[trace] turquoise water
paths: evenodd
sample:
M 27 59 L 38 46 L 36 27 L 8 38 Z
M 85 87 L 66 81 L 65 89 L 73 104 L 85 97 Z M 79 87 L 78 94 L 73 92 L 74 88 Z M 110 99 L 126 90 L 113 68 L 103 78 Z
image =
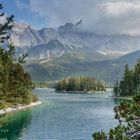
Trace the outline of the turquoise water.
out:
M 113 109 L 115 105 L 119 103 L 119 99 L 113 99 L 111 96 L 111 90 L 103 94 L 66 94 L 56 93 L 51 89 L 37 89 L 33 92 L 38 95 L 43 104 L 39 105 L 39 106 L 12 114 L 6 116 L 8 121 L 9 119 L 11 123 L 1 128 L 0 135 L 0 139 L 4 138 L 8 140 L 92 140 L 91 136 L 93 132 L 102 130 L 106 132 L 112 127 L 117 126 L 117 122 L 114 118 L 114 114 Z

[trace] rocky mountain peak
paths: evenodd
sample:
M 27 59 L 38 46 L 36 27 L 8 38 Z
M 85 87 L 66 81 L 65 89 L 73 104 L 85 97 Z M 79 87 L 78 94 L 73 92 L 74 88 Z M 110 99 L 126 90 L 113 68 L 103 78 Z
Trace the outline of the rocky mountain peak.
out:
M 13 30 L 16 31 L 16 30 L 19 31 L 23 31 L 30 28 L 30 25 L 23 23 L 14 23 L 13 26 Z
M 61 25 L 58 29 L 59 32 L 61 33 L 72 32 L 76 30 L 76 26 L 74 24 L 70 23 L 66 23 L 65 25 Z
M 83 32 L 82 33 L 78 27 L 79 24 L 82 24 L 82 19 L 75 24 L 71 23 L 65 23 L 67 24 L 61 26 L 57 29 L 51 28 L 44 28 L 40 30 L 37 30 L 29 26 L 30 25 L 24 24 L 14 23 L 14 27 L 11 33 L 11 39 L 14 45 L 18 48 L 22 48 L 23 50 L 27 50 L 27 54 L 28 52 L 28 48 L 33 48 L 30 50 L 34 51 L 35 46 L 38 54 L 44 53 L 46 57 L 46 54 L 47 50 L 51 50 L 53 53 L 55 50 L 55 54 L 59 54 L 60 57 L 60 55 L 59 50 L 59 48 L 61 53 L 62 51 L 62 47 L 65 53 L 69 51 L 74 52 L 78 50 L 86 52 L 94 53 L 97 52 L 103 52 L 100 54 L 114 55 L 118 54 L 123 55 L 127 53 L 135 51 L 140 50 L 140 36 L 129 36 L 125 35 L 109 36 L 98 35 L 91 33 Z M 45 53 L 44 51 L 40 51 L 40 47 L 41 45 L 44 50 L 45 47 Z
M 82 24 L 82 19 L 75 24 L 77 26 L 81 24 Z

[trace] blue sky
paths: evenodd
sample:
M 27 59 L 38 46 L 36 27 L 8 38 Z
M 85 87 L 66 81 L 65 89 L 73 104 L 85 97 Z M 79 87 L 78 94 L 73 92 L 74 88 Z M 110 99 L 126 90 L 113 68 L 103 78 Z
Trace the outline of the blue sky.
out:
M 0 1 L 4 1 L 3 2 L 5 9 L 4 9 L 8 15 L 11 14 L 15 15 L 15 21 L 20 22 L 24 22 L 36 28 L 51 27 L 57 27 L 66 23 L 66 22 L 70 22 L 75 23 L 82 19 L 82 23 L 79 27 L 80 29 L 84 31 L 93 32 L 97 34 L 109 35 L 112 34 L 121 34 L 140 35 L 140 0 L 0 0 Z
M 38 28 L 47 27 L 47 19 L 41 16 L 35 12 L 32 11 L 30 5 L 30 1 L 28 0 L 2 0 L 3 5 L 4 7 L 3 11 L 8 15 L 14 14 L 13 15 L 15 16 L 14 20 L 18 22 L 26 23 L 31 25 L 35 28 Z

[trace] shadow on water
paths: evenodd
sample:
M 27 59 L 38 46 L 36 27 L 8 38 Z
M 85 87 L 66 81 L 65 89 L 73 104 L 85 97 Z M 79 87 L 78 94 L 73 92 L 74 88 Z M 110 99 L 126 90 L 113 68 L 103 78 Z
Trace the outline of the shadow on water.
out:
M 125 101 L 122 99 L 114 98 L 114 103 L 118 106 L 121 102 Z
M 115 98 L 113 99 L 115 104 L 116 104 L 116 106 L 120 105 L 120 103 L 125 102 L 123 101 L 130 103 L 128 102 L 132 102 L 132 100 L 125 98 L 127 99 L 123 98 Z
M 108 132 L 110 128 L 114 127 L 119 124 L 114 118 L 114 113 L 113 108 L 120 103 L 121 99 L 117 98 L 112 98 L 112 93 L 113 92 L 109 91 L 105 94 L 67 94 L 55 93 L 54 90 L 48 89 L 38 89 L 34 91 L 39 97 L 39 99 L 44 103 L 38 107 L 30 109 L 24 111 L 11 114 L 5 116 L 5 120 L 12 121 L 12 122 L 7 124 L 0 128 L 0 140 L 75 140 L 92 140 L 91 136 L 93 132 L 99 131 L 104 130 L 102 131 Z
M 3 116 L 5 117 L 1 118 L 0 119 L 4 119 L 5 121 L 3 122 L 7 122 L 7 123 L 1 126 L 0 129 L 0 140 L 16 140 L 20 138 L 22 136 L 28 125 L 30 125 L 31 120 L 32 116 L 31 114 L 31 110 L 25 110 L 27 111 L 22 111 L 19 113 L 15 113 L 8 115 L 10 114 Z

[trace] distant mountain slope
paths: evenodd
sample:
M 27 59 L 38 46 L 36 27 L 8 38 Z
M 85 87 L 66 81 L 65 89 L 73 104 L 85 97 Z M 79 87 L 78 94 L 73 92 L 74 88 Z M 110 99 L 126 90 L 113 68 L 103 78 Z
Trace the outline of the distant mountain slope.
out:
M 130 53 L 127 53 L 129 54 L 119 57 L 121 58 L 116 59 L 116 61 L 120 61 L 118 62 L 123 63 L 127 64 L 125 63 L 129 64 L 130 67 L 133 67 L 135 63 L 136 63 L 139 58 L 140 60 L 140 50 Z
M 110 83 L 111 83 L 117 80 L 120 80 L 122 76 L 123 71 L 125 64 L 129 64 L 132 68 L 136 63 L 137 61 L 140 57 L 140 51 L 136 51 L 136 52 L 131 53 L 114 60 L 102 61 L 92 61 L 88 59 L 84 59 L 84 61 L 83 62 L 82 57 L 76 58 L 77 54 L 76 56 L 64 56 L 49 62 L 49 63 L 40 64 L 36 63 L 30 64 L 26 66 L 27 70 L 31 73 L 32 76 L 35 81 L 39 81 L 56 80 L 61 79 L 65 77 L 72 76 L 93 76 L 98 79 L 104 80 Z
M 104 80 L 110 82 L 114 81 L 115 79 L 119 79 L 121 76 L 123 69 L 123 65 L 121 64 L 113 65 L 113 63 L 109 61 L 101 61 L 99 62 L 85 62 L 87 63 L 81 62 L 77 62 L 61 63 L 49 63 L 45 65 L 46 64 L 37 64 L 39 63 L 30 64 L 26 66 L 27 70 L 31 73 L 32 77 L 35 81 L 42 81 L 53 80 L 57 80 L 61 79 L 65 77 L 74 76 L 92 76 L 98 79 Z M 60 62 L 59 59 L 58 61 Z

